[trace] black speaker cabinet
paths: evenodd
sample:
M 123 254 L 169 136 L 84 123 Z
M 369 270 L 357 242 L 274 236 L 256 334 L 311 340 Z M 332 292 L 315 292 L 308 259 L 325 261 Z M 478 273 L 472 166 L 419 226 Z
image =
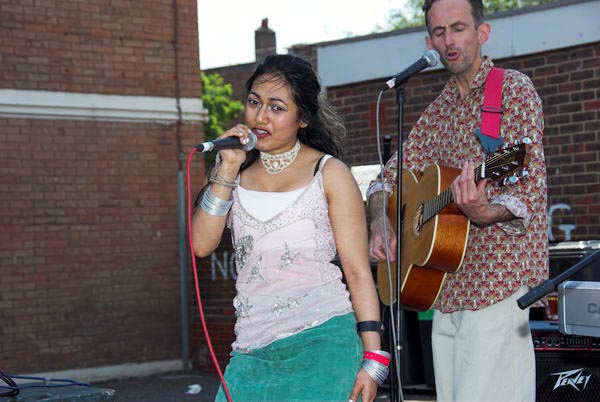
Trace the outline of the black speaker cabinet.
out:
M 558 323 L 553 321 L 530 321 L 535 352 L 536 368 L 537 402 L 579 402 L 588 401 L 600 402 L 600 338 L 563 334 L 558 331 Z M 564 242 L 556 244 L 550 246 L 550 277 L 554 277 L 563 272 L 600 248 L 600 241 L 581 241 L 579 242 Z M 600 281 L 600 270 L 588 267 L 575 275 L 571 280 L 592 281 Z M 557 314 L 557 310 L 552 313 Z
M 536 402 L 600 402 L 600 351 L 572 350 L 563 350 L 561 351 L 536 351 Z
M 536 364 L 536 386 L 537 402 L 567 402 L 600 401 L 600 338 L 586 336 L 566 335 L 558 332 L 558 323 L 545 321 L 529 321 L 534 345 Z

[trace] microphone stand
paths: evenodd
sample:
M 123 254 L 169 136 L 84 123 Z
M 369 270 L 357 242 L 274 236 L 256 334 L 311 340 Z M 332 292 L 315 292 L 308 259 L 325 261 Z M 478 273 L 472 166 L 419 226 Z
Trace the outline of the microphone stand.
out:
M 404 109 L 405 99 L 405 83 L 401 83 L 395 87 L 398 110 L 397 130 L 398 136 L 398 154 L 396 170 L 397 171 L 396 178 L 397 199 L 396 206 L 396 235 L 397 239 L 396 250 L 396 263 L 394 268 L 396 271 L 396 304 L 390 306 L 390 314 L 394 314 L 396 327 L 396 333 L 398 337 L 398 345 L 393 345 L 397 350 L 393 350 L 393 363 L 397 368 L 394 372 L 390 383 L 392 392 L 390 394 L 391 402 L 404 401 L 402 389 L 400 354 L 402 353 L 402 345 L 403 315 L 400 298 L 401 290 L 401 276 L 400 265 L 403 239 L 402 192 L 402 176 L 403 142 Z M 395 391 L 397 385 L 397 394 Z
M 536 301 L 540 299 L 556 289 L 558 285 L 566 280 L 584 268 L 597 262 L 600 261 L 600 250 L 588 256 L 554 278 L 550 278 L 534 288 L 517 300 L 518 306 L 523 310 L 528 307 Z

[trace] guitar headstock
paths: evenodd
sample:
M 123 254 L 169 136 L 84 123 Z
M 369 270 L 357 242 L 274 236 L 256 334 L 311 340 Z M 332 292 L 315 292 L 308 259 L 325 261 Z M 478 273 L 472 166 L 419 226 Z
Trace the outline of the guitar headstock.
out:
M 509 183 L 515 183 L 518 179 L 516 173 L 520 171 L 522 176 L 527 176 L 528 173 L 526 168 L 529 160 L 529 150 L 531 142 L 530 138 L 525 138 L 522 142 L 506 147 L 495 152 L 486 157 L 485 163 L 480 166 L 481 178 L 486 178 L 492 181 L 506 180 L 504 184 Z

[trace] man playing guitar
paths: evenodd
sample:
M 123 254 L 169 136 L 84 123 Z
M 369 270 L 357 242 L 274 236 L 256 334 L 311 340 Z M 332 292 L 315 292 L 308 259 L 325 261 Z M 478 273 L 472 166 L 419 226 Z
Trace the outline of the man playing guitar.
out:
M 519 71 L 501 70 L 498 88 L 500 107 L 490 110 L 484 101 L 489 73 L 495 69 L 491 60 L 481 55 L 481 48 L 490 37 L 490 25 L 484 21 L 482 0 L 426 0 L 423 8 L 428 31 L 426 45 L 438 51 L 450 77 L 442 92 L 427 108 L 413 127 L 404 146 L 403 169 L 418 177 L 429 166 L 434 164 L 456 168 L 456 178 L 449 183 L 453 204 L 470 221 L 459 270 L 446 276 L 435 301 L 432 336 L 437 401 L 535 401 L 535 362 L 533 346 L 528 324 L 528 311 L 517 308 L 516 299 L 548 277 L 548 242 L 546 230 L 546 174 L 542 144 L 543 118 L 541 101 L 530 79 Z M 525 138 L 532 140 L 528 152 L 528 177 L 511 185 L 502 186 L 484 179 L 475 181 L 476 166 L 483 163 L 489 151 L 502 142 L 506 145 L 518 143 Z M 374 182 L 368 190 L 371 221 L 370 256 L 379 260 L 387 258 L 384 231 L 388 232 L 390 258 L 395 262 L 395 232 L 389 221 L 387 227 L 383 227 L 382 197 L 388 197 L 396 183 L 397 153 L 386 164 L 382 182 Z M 485 113 L 500 113 L 498 134 L 484 128 Z M 404 217 L 405 235 L 413 223 Z

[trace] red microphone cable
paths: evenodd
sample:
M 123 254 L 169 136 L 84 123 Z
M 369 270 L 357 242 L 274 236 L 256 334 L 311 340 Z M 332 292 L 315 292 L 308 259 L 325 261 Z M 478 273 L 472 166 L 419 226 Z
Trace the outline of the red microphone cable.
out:
M 190 251 L 194 276 L 195 289 L 199 313 L 203 330 L 213 363 L 216 369 L 228 401 L 233 402 L 214 351 L 208 330 L 206 324 L 199 286 L 199 282 L 195 255 L 193 250 L 192 231 L 192 222 L 191 207 L 192 203 L 191 198 L 191 161 L 197 150 L 195 147 L 188 156 L 186 167 L 187 189 L 187 204 L 188 234 Z

